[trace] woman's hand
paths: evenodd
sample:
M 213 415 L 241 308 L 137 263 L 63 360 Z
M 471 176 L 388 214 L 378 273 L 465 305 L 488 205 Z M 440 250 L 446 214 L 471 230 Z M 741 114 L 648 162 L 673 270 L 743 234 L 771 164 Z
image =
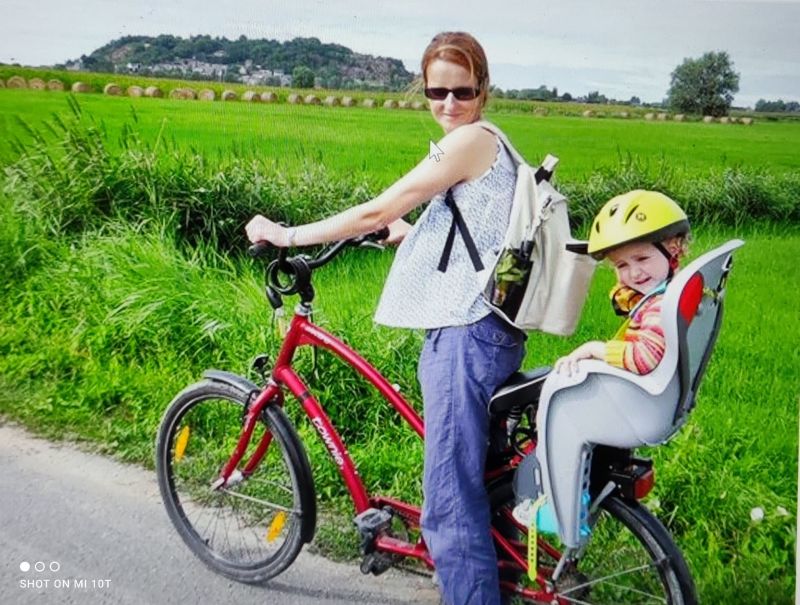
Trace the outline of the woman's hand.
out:
M 288 229 L 272 221 L 261 215 L 257 215 L 249 221 L 245 228 L 248 239 L 253 243 L 264 241 L 268 242 L 278 247 L 286 247 L 290 246 Z
M 558 359 L 554 366 L 556 372 L 570 376 L 578 372 L 578 361 L 585 359 L 594 359 L 605 360 L 606 346 L 604 342 L 598 341 L 589 341 L 576 349 L 568 355 Z
M 390 245 L 395 245 L 400 243 L 404 238 L 412 226 L 403 219 L 398 219 L 389 225 L 389 235 L 382 243 Z

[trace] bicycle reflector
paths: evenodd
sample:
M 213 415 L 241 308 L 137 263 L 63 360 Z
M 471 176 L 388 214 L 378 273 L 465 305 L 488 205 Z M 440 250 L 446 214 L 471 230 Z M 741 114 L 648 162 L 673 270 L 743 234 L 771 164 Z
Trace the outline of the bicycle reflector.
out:
M 679 312 L 687 324 L 691 323 L 698 309 L 703 296 L 703 288 L 704 284 L 702 274 L 698 273 L 691 277 L 684 287 L 679 300 Z
M 273 542 L 280 534 L 281 531 L 285 525 L 286 518 L 286 514 L 283 510 L 276 514 L 267 531 L 266 540 L 269 543 Z
M 646 471 L 634 481 L 634 495 L 637 500 L 643 499 L 652 489 L 654 485 L 654 470 L 651 468 Z
M 185 450 L 187 446 L 190 434 L 189 426 L 184 426 L 181 430 L 176 441 L 175 452 L 175 461 L 180 462 L 184 455 Z

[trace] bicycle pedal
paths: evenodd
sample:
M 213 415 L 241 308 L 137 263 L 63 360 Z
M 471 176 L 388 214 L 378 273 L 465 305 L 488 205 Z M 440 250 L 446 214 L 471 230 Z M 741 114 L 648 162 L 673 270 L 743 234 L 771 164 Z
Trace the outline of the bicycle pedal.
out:
M 358 515 L 354 518 L 354 522 L 359 532 L 363 534 L 368 532 L 374 535 L 389 528 L 393 516 L 388 511 L 373 508 L 369 508 Z
M 392 567 L 392 562 L 391 558 L 385 556 L 377 553 L 370 553 L 365 556 L 362 561 L 360 567 L 360 571 L 365 575 L 371 574 L 376 576 L 380 575 Z
M 381 510 L 373 508 L 369 508 L 355 517 L 353 521 L 361 537 L 361 554 L 368 556 L 374 551 L 374 540 L 380 533 L 384 532 L 390 528 L 392 519 L 392 514 L 385 510 Z

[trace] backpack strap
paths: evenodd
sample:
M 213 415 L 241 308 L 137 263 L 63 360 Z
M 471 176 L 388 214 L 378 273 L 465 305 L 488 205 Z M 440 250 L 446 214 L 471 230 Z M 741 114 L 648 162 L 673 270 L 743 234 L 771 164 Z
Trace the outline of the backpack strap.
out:
M 456 204 L 452 193 L 452 189 L 448 189 L 445 198 L 445 204 L 452 211 L 453 218 L 438 267 L 439 272 L 446 272 L 455 238 L 456 230 L 460 231 L 466 248 L 476 272 L 482 271 L 484 267 L 479 254 L 477 248 L 464 220 Z
M 439 272 L 446 272 L 455 238 L 456 230 L 460 231 L 469 255 L 476 272 L 482 271 L 484 267 L 476 246 L 470 234 L 466 224 L 455 202 L 451 189 L 448 189 L 445 199 L 445 204 L 452 212 L 453 218 L 438 267 Z M 504 133 L 491 123 L 486 121 L 480 121 L 476 123 L 498 137 L 504 145 L 516 167 L 526 163 L 524 159 L 512 145 Z M 558 160 L 550 156 L 537 169 L 534 176 L 537 184 L 545 180 L 549 181 Z

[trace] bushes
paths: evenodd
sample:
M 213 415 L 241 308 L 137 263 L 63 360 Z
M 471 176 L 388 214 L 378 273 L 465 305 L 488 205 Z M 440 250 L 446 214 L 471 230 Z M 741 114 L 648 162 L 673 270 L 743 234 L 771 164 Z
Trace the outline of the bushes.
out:
M 18 160 L 5 168 L 4 191 L 16 200 L 22 216 L 43 223 L 50 234 L 64 236 L 102 228 L 111 220 L 121 220 L 136 224 L 156 223 L 166 225 L 183 241 L 195 245 L 205 240 L 223 250 L 242 249 L 245 244 L 244 225 L 257 212 L 265 213 L 276 220 L 295 222 L 307 221 L 368 199 L 370 187 L 363 181 L 353 177 L 336 178 L 320 166 L 309 165 L 297 174 L 283 174 L 271 163 L 229 159 L 213 162 L 201 154 L 179 149 L 161 139 L 150 145 L 141 142 L 131 124 L 125 127 L 121 136 L 123 148 L 119 153 L 111 153 L 104 129 L 90 120 L 88 124 L 82 124 L 79 106 L 73 101 L 73 119 L 64 121 L 57 117 L 47 128 L 58 140 L 56 147 L 40 133 L 29 129 L 33 142 L 25 148 L 17 144 Z
M 203 240 L 222 250 L 241 250 L 245 245 L 243 226 L 255 214 L 261 212 L 276 220 L 294 224 L 314 220 L 371 198 L 377 189 L 367 179 L 349 174 L 334 174 L 318 164 L 307 164 L 297 172 L 288 175 L 271 162 L 236 159 L 215 159 L 174 146 L 160 137 L 151 145 L 140 141 L 133 123 L 122 129 L 122 151 L 112 152 L 103 127 L 82 116 L 78 103 L 72 100 L 73 116 L 65 121 L 56 116 L 47 127 L 47 136 L 28 128 L 32 141 L 26 148 L 17 144 L 18 159 L 5 169 L 4 191 L 15 199 L 24 218 L 41 223 L 49 233 L 60 236 L 104 228 L 108 221 L 118 219 L 140 225 L 151 223 L 165 225 L 182 242 L 196 245 Z M 773 174 L 763 170 L 728 169 L 709 173 L 706 178 L 689 177 L 662 162 L 654 167 L 631 157 L 621 159 L 617 167 L 597 170 L 584 181 L 559 183 L 570 199 L 575 233 L 582 234 L 597 209 L 612 196 L 636 188 L 655 188 L 675 197 L 684 207 L 695 225 L 708 224 L 739 226 L 753 222 L 797 223 L 800 219 L 800 177 L 795 173 Z
M 635 189 L 652 189 L 661 191 L 677 200 L 687 213 L 694 226 L 713 225 L 738 227 L 765 222 L 783 224 L 800 222 L 800 176 L 796 173 L 773 174 L 765 170 L 726 169 L 722 171 L 710 171 L 705 178 L 690 177 L 662 162 L 653 168 L 638 159 L 629 157 L 621 160 L 619 166 L 595 171 L 586 181 L 574 183 L 560 183 L 560 189 L 570 199 L 570 215 L 577 233 L 586 228 L 600 206 L 613 196 Z

